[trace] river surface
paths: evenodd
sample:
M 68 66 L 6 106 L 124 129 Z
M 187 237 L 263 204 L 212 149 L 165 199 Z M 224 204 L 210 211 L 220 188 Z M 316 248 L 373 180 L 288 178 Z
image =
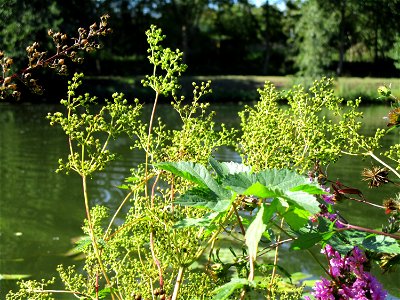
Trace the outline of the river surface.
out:
M 0 274 L 28 274 L 34 279 L 57 277 L 56 266 L 60 264 L 81 264 L 73 258 L 65 254 L 73 247 L 73 240 L 82 234 L 81 229 L 82 221 L 85 217 L 80 178 L 74 175 L 55 174 L 59 157 L 67 157 L 67 140 L 59 128 L 51 127 L 45 117 L 48 112 L 60 111 L 60 106 L 52 105 L 12 105 L 0 103 Z M 129 169 L 144 158 L 129 151 L 129 144 L 127 140 L 120 140 L 113 148 L 122 154 L 122 159 L 111 164 L 107 171 L 98 175 L 89 182 L 89 190 L 93 203 L 104 204 L 112 208 L 116 207 L 123 197 L 123 192 L 115 187 L 121 184 L 125 177 L 129 176 Z M 368 159 L 364 161 L 346 156 L 333 167 L 329 168 L 329 177 L 338 179 L 348 185 L 362 189 L 370 201 L 379 204 L 386 197 L 392 196 L 396 192 L 391 185 L 378 190 L 368 189 L 366 183 L 361 181 L 360 173 L 365 166 L 370 167 L 372 162 Z M 368 226 L 372 228 L 379 228 L 385 221 L 384 213 L 354 202 L 338 204 L 344 216 L 352 220 L 353 224 Z M 303 252 L 288 252 L 284 254 L 282 262 L 289 272 L 301 271 L 316 276 L 322 275 L 322 270 Z M 381 105 L 363 107 L 366 133 L 377 127 L 386 127 L 386 122 L 383 118 L 388 112 L 388 107 Z M 238 104 L 217 104 L 211 107 L 217 111 L 216 120 L 232 125 L 238 125 L 237 113 L 244 107 Z M 374 273 L 392 295 L 389 299 L 400 299 L 400 272 L 381 275 L 378 271 Z M 240 157 L 230 149 L 223 149 L 216 155 L 219 160 L 240 162 Z M 4 280 L 0 279 L 0 299 L 4 299 L 8 290 L 15 287 L 15 280 Z M 386 139 L 386 143 L 400 142 L 399 131 L 390 134 Z M 159 107 L 158 111 L 168 120 L 173 122 L 166 109 Z

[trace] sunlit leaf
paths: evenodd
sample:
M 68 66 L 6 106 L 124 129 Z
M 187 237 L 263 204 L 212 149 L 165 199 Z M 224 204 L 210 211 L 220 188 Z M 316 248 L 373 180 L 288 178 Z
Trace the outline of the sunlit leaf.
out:
M 294 187 L 289 190 L 292 192 L 294 192 L 299 191 L 314 195 L 316 195 L 329 194 L 322 189 L 322 188 L 315 184 L 310 183 L 308 184 L 302 184 Z
M 316 214 L 320 211 L 319 204 L 315 197 L 307 193 L 301 192 L 291 192 L 289 191 L 285 193 L 285 199 L 295 203 L 312 214 Z
M 264 233 L 271 218 L 276 211 L 277 207 L 277 202 L 275 199 L 270 205 L 262 204 L 254 219 L 248 228 L 245 237 L 246 246 L 248 247 L 248 253 L 251 259 L 255 260 L 257 253 L 258 245 L 262 235 Z
M 224 186 L 238 193 L 239 194 L 243 195 L 246 190 L 252 185 L 257 182 L 257 179 L 255 174 L 246 172 L 242 172 L 238 173 L 232 174 L 224 178 L 223 182 Z
M 189 190 L 179 197 L 174 203 L 184 206 L 190 206 L 208 208 L 215 211 L 220 212 L 224 211 L 230 206 L 231 202 L 232 195 L 227 194 L 228 198 L 222 198 L 209 189 L 201 188 L 194 188 Z
M 214 297 L 211 299 L 216 300 L 223 300 L 228 299 L 231 294 L 236 290 L 238 289 L 242 289 L 244 286 L 249 285 L 249 281 L 247 279 L 241 278 L 233 278 L 231 281 L 217 288 L 213 291 Z
M 285 169 L 280 170 L 274 169 L 264 170 L 257 173 L 256 178 L 257 176 L 257 181 L 266 186 L 278 188 L 284 191 L 290 191 L 292 188 L 309 183 L 307 179 L 303 176 L 293 171 Z
M 217 174 L 220 177 L 224 177 L 228 175 L 243 172 L 250 172 L 251 168 L 243 164 L 234 162 L 220 162 L 215 159 L 216 158 L 210 157 L 209 162 L 211 166 Z
M 291 245 L 291 249 L 296 250 L 307 249 L 313 246 L 318 243 L 323 239 L 323 235 L 320 233 L 307 233 L 300 235 L 296 240 L 295 239 Z
M 216 181 L 209 172 L 203 165 L 190 162 L 164 162 L 156 165 L 159 168 L 168 171 L 172 173 L 188 180 L 198 185 L 203 188 L 208 188 L 217 195 L 221 197 L 227 197 L 228 191 L 222 188 Z
M 299 207 L 294 207 L 290 209 L 283 215 L 283 216 L 290 227 L 294 230 L 298 230 L 304 226 L 308 223 L 308 219 L 311 214 L 306 210 L 298 208 Z
M 283 193 L 278 189 L 267 187 L 258 182 L 256 182 L 246 189 L 242 194 L 245 195 L 251 195 L 260 198 L 275 198 L 281 196 L 283 196 Z
M 367 249 L 372 251 L 379 252 L 394 254 L 400 254 L 400 246 L 398 242 L 394 239 L 390 237 L 382 235 L 371 235 L 362 241 L 362 245 Z

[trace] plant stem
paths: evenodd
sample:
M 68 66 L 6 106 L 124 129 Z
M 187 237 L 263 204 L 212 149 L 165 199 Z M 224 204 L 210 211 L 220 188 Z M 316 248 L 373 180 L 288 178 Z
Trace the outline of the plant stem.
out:
M 111 282 L 107 274 L 101 258 L 100 253 L 94 232 L 93 225 L 90 214 L 90 209 L 88 196 L 87 189 L 87 183 L 86 176 L 84 175 L 80 175 L 82 176 L 82 180 L 84 197 L 85 207 L 88 223 L 89 231 L 89 235 L 91 239 L 93 248 L 100 267 L 104 277 L 108 285 L 111 287 Z M 114 298 L 113 293 L 111 293 L 111 296 L 113 300 Z
M 370 151 L 365 154 L 370 156 L 377 161 L 386 167 L 390 170 L 399 178 L 400 178 L 400 174 L 393 168 L 389 165 L 387 164 L 376 156 L 372 151 Z
M 340 228 L 338 228 L 335 230 L 341 232 L 339 231 L 352 230 L 357 230 L 374 234 L 387 236 L 393 238 L 397 240 L 400 240 L 400 235 L 398 235 L 387 233 L 380 231 L 362 227 L 354 225 L 348 224 L 341 224 L 346 227 Z
M 181 283 L 182 283 L 183 279 L 184 270 L 184 266 L 180 266 L 177 277 L 173 293 L 171 300 L 175 300 L 178 299 L 178 295 Z
M 233 201 L 232 206 L 233 208 L 237 219 L 241 230 L 242 234 L 245 235 L 245 230 L 243 225 L 241 221 L 239 213 L 238 213 L 236 204 Z
M 386 207 L 376 204 L 372 203 L 364 199 L 360 199 L 349 197 L 347 199 L 358 202 L 362 203 L 375 207 L 383 209 Z
M 164 285 L 162 271 L 161 264 L 159 260 L 157 258 L 155 254 L 154 247 L 154 231 L 155 230 L 151 229 L 150 236 L 150 248 L 153 260 L 157 267 L 159 274 L 159 278 L 160 288 L 162 289 Z M 151 227 L 151 224 L 150 225 Z
M 150 145 L 152 128 L 153 126 L 153 122 L 157 104 L 159 96 L 159 92 L 157 90 L 154 102 L 150 119 L 149 124 L 148 136 L 146 148 L 145 159 L 145 178 L 147 179 L 148 172 L 149 156 Z M 146 180 L 145 187 L 145 196 L 147 197 L 148 192 L 147 191 L 147 182 Z
M 112 224 L 113 224 L 116 217 L 131 195 L 132 195 L 133 191 L 130 191 L 126 196 L 114 214 L 110 222 L 104 235 L 104 239 L 106 238 L 109 233 L 111 229 Z
M 270 284 L 270 288 L 268 290 L 268 297 L 269 299 L 270 295 L 272 288 L 275 276 L 276 276 L 276 272 L 278 260 L 279 246 L 277 246 L 276 248 L 275 246 L 274 263 L 273 268 L 271 276 Z M 281 219 L 280 227 L 282 228 L 284 223 L 284 218 Z M 279 244 L 281 237 L 280 233 L 277 238 L 277 243 Z

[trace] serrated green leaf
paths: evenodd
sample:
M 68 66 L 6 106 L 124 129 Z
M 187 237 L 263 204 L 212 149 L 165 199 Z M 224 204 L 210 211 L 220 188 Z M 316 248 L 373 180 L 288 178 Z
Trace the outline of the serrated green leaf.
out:
M 323 235 L 320 233 L 307 233 L 300 235 L 296 240 L 295 239 L 291 245 L 291 249 L 296 250 L 307 249 L 313 246 L 319 242 L 323 239 Z
M 329 194 L 322 189 L 322 188 L 315 184 L 310 183 L 308 184 L 302 184 L 298 186 L 291 188 L 290 191 L 293 192 L 299 191 L 314 195 L 318 195 Z
M 131 188 L 127 185 L 124 184 L 122 185 L 117 186 L 117 188 L 122 189 L 126 189 L 126 190 Z
M 245 243 L 248 248 L 248 252 L 250 259 L 256 260 L 257 252 L 259 242 L 263 233 L 264 233 L 271 218 L 276 211 L 278 202 L 275 199 L 270 205 L 262 204 L 254 219 L 249 226 L 245 235 Z
M 170 172 L 174 174 L 184 178 L 198 185 L 203 188 L 208 188 L 217 195 L 223 198 L 227 198 L 227 193 L 228 191 L 220 186 L 205 167 L 200 164 L 189 162 L 164 162 L 156 165 L 159 168 Z
M 227 197 L 229 194 L 229 198 L 222 198 L 220 197 L 212 191 L 208 189 L 202 188 L 194 188 L 187 191 L 177 199 L 174 203 L 184 206 L 188 206 L 208 208 L 217 212 L 222 212 L 228 209 L 232 201 L 233 196 L 231 192 L 227 193 Z
M 390 237 L 382 235 L 371 235 L 369 236 L 363 240 L 362 245 L 367 249 L 372 251 L 379 252 L 394 254 L 400 254 L 400 246 L 398 242 L 394 239 Z
M 100 299 L 104 299 L 109 295 L 111 294 L 111 289 L 112 288 L 109 287 L 99 290 L 98 294 L 98 298 Z
M 212 167 L 219 177 L 224 177 L 228 175 L 243 172 L 250 172 L 251 168 L 243 164 L 232 162 L 220 162 L 215 159 L 216 158 L 210 157 L 209 162 L 211 166 Z
M 241 195 L 253 184 L 257 182 L 257 179 L 255 174 L 246 172 L 241 172 L 239 173 L 231 174 L 223 179 L 223 185 Z
M 308 179 L 301 175 L 293 171 L 285 169 L 278 170 L 276 169 L 270 169 L 264 170 L 256 174 L 256 180 L 262 184 L 266 186 L 278 188 L 285 192 L 291 190 L 289 189 L 305 184 L 309 184 Z
M 297 231 L 308 223 L 309 216 L 311 215 L 307 210 L 301 209 L 297 207 L 293 207 L 286 212 L 285 212 L 283 216 L 288 225 L 294 230 Z
M 316 214 L 320 211 L 319 204 L 315 197 L 307 193 L 301 192 L 291 192 L 289 191 L 285 193 L 285 197 L 284 198 L 289 201 L 293 202 L 297 205 L 306 210 L 312 214 Z
M 75 243 L 76 245 L 73 249 L 72 251 L 75 253 L 78 253 L 83 252 L 86 247 L 92 244 L 92 241 L 89 236 L 84 236 Z
M 216 295 L 211 299 L 216 300 L 223 300 L 228 299 L 231 294 L 236 290 L 238 289 L 242 289 L 244 286 L 249 285 L 249 281 L 247 279 L 241 278 L 233 278 L 231 281 L 215 289 L 212 293 Z
M 279 189 L 271 188 L 265 186 L 258 182 L 256 182 L 246 189 L 242 194 L 245 195 L 252 195 L 259 198 L 274 198 L 278 197 L 283 196 L 283 194 Z

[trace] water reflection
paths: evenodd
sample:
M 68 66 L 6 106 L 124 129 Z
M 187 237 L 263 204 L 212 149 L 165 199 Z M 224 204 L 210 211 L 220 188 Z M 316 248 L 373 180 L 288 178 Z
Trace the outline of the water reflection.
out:
M 84 212 L 80 178 L 74 175 L 55 174 L 58 158 L 67 156 L 66 139 L 59 129 L 50 127 L 45 117 L 49 111 L 58 111 L 59 106 L 38 105 L 34 106 L 28 105 L 17 106 L 0 104 L 0 274 L 31 274 L 33 278 L 49 278 L 56 275 L 55 271 L 57 264 L 76 264 L 77 262 L 64 255 L 72 246 L 71 239 L 81 235 L 81 228 Z M 121 159 L 112 163 L 107 172 L 96 175 L 89 183 L 89 191 L 92 203 L 105 204 L 113 210 L 117 207 L 124 196 L 124 191 L 117 188 L 129 174 L 129 170 L 144 159 L 143 153 L 134 153 L 129 149 L 130 141 L 126 138 L 112 145 L 114 151 L 121 153 Z M 357 158 L 345 157 L 333 168 L 329 167 L 329 176 L 366 192 L 366 198 L 379 205 L 383 198 L 393 194 L 393 188 L 388 186 L 378 190 L 368 189 L 366 183 L 360 181 L 360 173 L 365 166 L 369 166 L 373 163 L 368 159 L 361 163 Z M 358 225 L 367 225 L 379 228 L 386 219 L 382 211 L 371 214 L 371 210 L 356 202 L 346 202 L 338 204 L 344 215 Z M 301 271 L 319 276 L 323 274 L 318 265 L 312 263 L 305 252 L 297 252 L 296 255 L 284 255 L 285 266 L 289 272 Z M 383 118 L 387 113 L 387 106 L 365 107 L 366 132 L 374 128 L 386 126 Z M 238 125 L 237 111 L 243 108 L 235 103 L 222 106 L 215 106 L 217 113 L 217 119 L 231 126 Z M 382 277 L 386 288 L 396 295 L 400 295 L 397 273 Z M 222 147 L 216 155 L 218 160 L 240 162 L 240 157 L 228 147 Z M 14 281 L 0 281 L 0 298 L 3 299 L 7 290 L 14 287 Z M 167 107 L 161 107 L 158 112 L 167 120 L 174 122 Z M 388 143 L 399 142 L 400 136 L 394 130 L 387 138 Z

